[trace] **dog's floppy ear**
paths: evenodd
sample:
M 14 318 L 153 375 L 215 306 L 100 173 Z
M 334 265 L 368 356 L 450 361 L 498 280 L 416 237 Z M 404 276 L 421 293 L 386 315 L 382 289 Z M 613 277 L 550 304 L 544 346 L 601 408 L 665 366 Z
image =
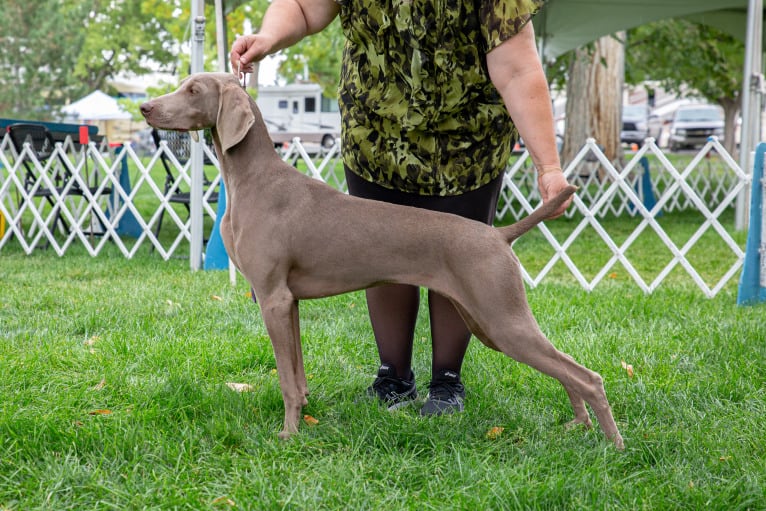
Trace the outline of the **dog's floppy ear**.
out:
M 221 91 L 219 99 L 219 107 L 216 124 L 216 128 L 221 144 L 223 152 L 227 151 L 238 144 L 245 136 L 255 120 L 254 116 L 251 110 L 247 95 L 237 86 L 224 86 Z

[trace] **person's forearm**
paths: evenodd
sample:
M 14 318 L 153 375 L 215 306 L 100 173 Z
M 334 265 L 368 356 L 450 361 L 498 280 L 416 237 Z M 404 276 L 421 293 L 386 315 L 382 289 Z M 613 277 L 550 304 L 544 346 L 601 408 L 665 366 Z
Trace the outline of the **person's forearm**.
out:
M 532 25 L 529 23 L 519 34 L 507 40 L 487 54 L 487 63 L 491 79 L 503 99 L 504 103 L 526 146 L 538 171 L 560 167 L 560 162 L 556 143 L 552 107 L 547 82 L 537 53 Z
M 541 70 L 540 74 L 532 73 L 528 76 L 519 76 L 509 82 L 507 92 L 503 97 L 506 106 L 516 126 L 535 165 L 539 172 L 560 168 L 560 160 L 556 143 L 554 122 L 551 101 L 546 80 Z

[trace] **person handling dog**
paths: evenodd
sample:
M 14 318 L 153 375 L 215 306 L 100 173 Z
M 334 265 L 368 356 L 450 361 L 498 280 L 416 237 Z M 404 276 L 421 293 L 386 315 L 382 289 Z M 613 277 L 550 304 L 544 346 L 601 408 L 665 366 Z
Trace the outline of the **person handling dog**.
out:
M 489 224 L 493 222 L 507 162 L 520 134 L 536 168 L 538 185 L 544 202 L 550 200 L 567 186 L 559 162 L 548 86 L 538 54 L 531 18 L 545 2 L 534 0 L 273 0 L 265 13 L 259 33 L 239 37 L 233 44 L 229 60 L 235 73 L 252 73 L 253 63 L 325 28 L 339 15 L 345 40 L 338 98 L 342 122 L 342 155 L 350 195 L 456 214 Z M 390 284 L 367 289 L 366 296 L 373 331 L 380 358 L 379 371 L 367 394 L 381 400 L 390 410 L 413 403 L 418 396 L 411 364 L 414 332 L 420 301 L 420 289 L 410 285 Z M 428 303 L 432 342 L 432 369 L 428 395 L 420 411 L 423 416 L 463 411 L 465 390 L 459 376 L 471 333 L 450 300 L 429 289 Z M 571 202 L 571 198 L 556 214 L 561 215 Z

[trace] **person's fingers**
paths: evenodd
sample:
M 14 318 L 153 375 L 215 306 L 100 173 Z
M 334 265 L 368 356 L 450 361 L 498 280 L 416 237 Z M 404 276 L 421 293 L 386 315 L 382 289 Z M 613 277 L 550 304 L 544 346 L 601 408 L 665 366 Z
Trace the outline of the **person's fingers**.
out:
M 261 60 L 265 55 L 263 45 L 259 44 L 259 39 L 253 35 L 239 37 L 233 44 L 230 54 L 230 61 L 232 72 L 236 74 L 239 70 L 240 74 L 253 72 L 254 68 L 254 62 Z
M 230 53 L 230 60 L 231 68 L 232 72 L 236 74 L 241 67 L 241 59 L 242 53 L 246 51 L 247 47 L 246 41 L 244 37 L 238 37 L 232 45 Z

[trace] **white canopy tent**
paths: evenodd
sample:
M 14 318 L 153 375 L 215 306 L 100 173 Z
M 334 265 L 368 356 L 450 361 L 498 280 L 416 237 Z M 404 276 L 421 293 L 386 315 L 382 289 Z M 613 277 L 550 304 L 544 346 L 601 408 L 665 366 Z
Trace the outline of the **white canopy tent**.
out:
M 62 108 L 65 122 L 93 125 L 97 126 L 100 134 L 105 136 L 111 142 L 116 142 L 128 140 L 133 126 L 132 115 L 122 108 L 116 99 L 99 90 L 97 90 L 84 97 Z
M 105 120 L 130 119 L 131 115 L 123 110 L 117 100 L 99 90 L 97 90 L 84 97 L 62 108 L 62 112 L 69 118 L 79 121 L 92 121 Z

